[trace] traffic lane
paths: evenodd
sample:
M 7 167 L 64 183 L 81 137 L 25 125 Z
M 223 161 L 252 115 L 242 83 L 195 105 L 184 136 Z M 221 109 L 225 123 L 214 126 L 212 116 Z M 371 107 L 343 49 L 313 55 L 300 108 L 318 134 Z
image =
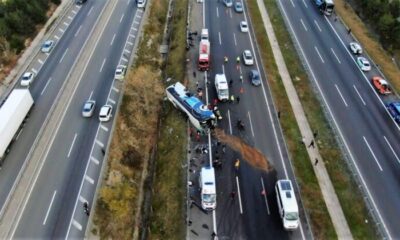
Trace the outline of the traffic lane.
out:
M 360 122 L 364 120 L 362 118 L 358 118 L 360 119 L 356 122 L 361 123 L 363 122 Z M 354 132 L 354 129 L 349 129 L 350 132 Z M 345 131 L 343 132 L 347 132 L 349 131 Z M 373 169 L 377 169 L 375 168 L 377 167 L 373 168 Z M 357 125 L 357 124 L 358 123 L 354 124 Z M 374 129 L 374 128 L 375 127 L 371 128 Z M 368 158 L 371 159 L 371 157 Z M 353 124 L 352 126 L 354 126 Z M 362 154 L 361 152 L 360 154 Z M 365 166 L 365 163 L 364 164 Z
M 58 75 L 55 71 L 61 71 L 57 67 L 59 59 L 61 58 L 61 52 L 65 47 L 61 46 L 70 40 L 63 41 L 64 38 L 61 38 L 59 44 L 52 52 L 46 61 L 43 67 L 36 77 L 36 79 L 30 89 L 35 101 L 35 105 L 31 112 L 29 120 L 25 126 L 18 139 L 13 145 L 13 149 L 19 149 L 19 151 L 11 151 L 6 160 L 3 166 L 4 173 L 0 175 L 0 187 L 2 190 L 0 194 L 0 203 L 3 205 L 18 174 L 18 173 L 23 165 L 30 149 L 38 134 L 38 131 L 41 127 L 46 117 L 48 110 L 49 110 L 53 100 L 57 94 L 57 91 L 52 91 L 53 95 L 48 97 L 51 99 L 40 99 L 39 97 L 43 90 L 46 90 L 46 86 L 47 82 L 51 81 L 50 75 L 53 74 Z M 67 31 L 64 37 L 67 38 L 69 31 L 73 31 L 75 21 L 73 21 Z M 75 18 L 79 20 L 83 12 L 79 11 Z M 93 23 L 88 22 L 88 26 Z M 61 72 L 65 72 L 65 68 Z M 67 74 L 59 74 L 64 76 Z M 38 110 L 40 113 L 36 114 Z M 44 103 L 47 106 L 43 106 Z
M 107 71 L 109 72 L 109 76 L 107 76 L 107 78 L 112 79 L 113 77 L 113 71 Z M 84 102 L 82 100 L 79 104 L 79 110 L 78 110 L 79 112 L 81 108 L 81 104 Z M 69 127 L 67 130 L 67 133 L 61 135 L 64 136 L 68 133 L 68 131 Z M 68 122 L 73 122 L 73 120 L 69 120 Z M 101 89 L 108 89 L 103 87 L 102 87 Z M 56 167 L 53 168 L 57 168 L 57 165 L 56 163 Z M 80 116 L 80 111 L 79 114 Z M 61 142 L 63 142 L 62 140 Z M 58 147 L 57 149 L 59 149 Z

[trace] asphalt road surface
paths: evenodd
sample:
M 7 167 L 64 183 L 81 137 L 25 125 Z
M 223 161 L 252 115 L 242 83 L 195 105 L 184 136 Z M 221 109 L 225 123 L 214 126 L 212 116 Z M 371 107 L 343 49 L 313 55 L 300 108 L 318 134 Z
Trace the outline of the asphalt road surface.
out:
M 98 115 L 100 107 L 106 103 L 112 105 L 115 114 L 122 84 L 114 79 L 114 71 L 118 64 L 126 64 L 130 57 L 144 11 L 136 9 L 135 1 L 119 0 L 109 18 L 99 39 L 95 42 L 88 42 L 89 46 L 95 44 L 95 49 L 87 64 L 76 89 L 72 94 L 72 99 L 64 113 L 63 117 L 45 156 L 45 160 L 23 212 L 19 219 L 17 227 L 11 236 L 18 238 L 84 238 L 88 218 L 83 211 L 83 202 L 88 201 L 91 206 L 95 192 L 103 160 L 102 149 L 106 149 L 111 129 L 112 121 L 103 124 L 99 124 Z M 56 32 L 53 37 L 58 36 L 57 44 L 50 54 L 38 73 L 30 89 L 32 93 L 36 103 L 28 122 L 23 131 L 14 145 L 1 170 L 0 179 L 1 188 L 0 199 L 3 204 L 21 167 L 22 166 L 55 98 L 59 91 L 97 19 L 106 5 L 106 0 L 99 1 L 89 1 L 81 7 L 73 7 L 67 19 L 71 19 L 68 28 L 62 22 L 60 26 L 66 28 L 61 30 L 62 36 Z M 96 100 L 96 108 L 94 116 L 87 120 L 81 116 L 82 104 L 88 99 Z
M 268 74 L 262 68 L 257 48 L 255 44 L 253 32 L 247 33 L 240 32 L 239 22 L 246 19 L 250 25 L 248 13 L 236 13 L 233 8 L 226 8 L 221 1 L 204 1 L 204 26 L 209 29 L 211 46 L 211 70 L 208 74 L 209 85 L 208 90 L 210 102 L 217 98 L 214 86 L 214 78 L 216 73 L 225 73 L 228 82 L 232 79 L 233 83 L 229 90 L 231 95 L 235 96 L 235 103 L 220 103 L 219 106 L 224 118 L 219 125 L 227 133 L 237 136 L 263 153 L 274 167 L 275 170 L 269 173 L 256 169 L 242 159 L 239 172 L 235 172 L 234 163 L 235 158 L 241 158 L 237 152 L 229 151 L 223 156 L 224 167 L 216 172 L 217 178 L 217 198 L 218 206 L 216 212 L 216 223 L 218 231 L 218 236 L 221 240 L 225 237 L 237 239 L 307 239 L 312 238 L 305 218 L 303 209 L 277 116 L 266 78 Z M 298 230 L 289 233 L 283 229 L 282 222 L 279 216 L 274 187 L 277 179 L 290 178 L 294 184 L 300 210 L 301 224 Z M 251 85 L 248 75 L 251 69 L 260 70 L 262 79 L 262 86 L 256 87 Z M 250 50 L 256 58 L 254 66 L 247 66 L 243 64 L 242 54 L 245 49 Z M 239 131 L 235 124 L 239 118 L 245 123 L 245 131 Z M 234 200 L 229 196 L 233 190 L 237 193 Z M 241 56 L 241 64 L 236 63 L 236 56 Z M 229 62 L 224 64 L 224 56 L 228 56 Z M 238 77 L 243 74 L 243 83 Z M 266 196 L 261 194 L 265 188 Z M 238 102 L 236 96 L 240 97 Z
M 373 76 L 380 76 L 379 72 L 374 65 L 370 72 L 363 73 L 355 63 L 355 58 L 348 49 L 348 45 L 353 39 L 343 25 L 332 16 L 326 17 L 321 15 L 311 1 L 297 0 L 285 1 L 279 0 L 278 5 L 281 9 L 289 29 L 294 35 L 300 51 L 309 70 L 311 78 L 317 89 L 332 121 L 332 127 L 336 130 L 350 161 L 359 177 L 376 215 L 381 224 L 381 228 L 387 237 L 395 239 L 400 238 L 400 231 L 398 227 L 398 217 L 400 213 L 400 184 L 398 175 L 400 168 L 400 143 L 399 128 L 387 113 L 383 104 L 394 99 L 393 96 L 380 97 L 372 87 L 370 81 Z

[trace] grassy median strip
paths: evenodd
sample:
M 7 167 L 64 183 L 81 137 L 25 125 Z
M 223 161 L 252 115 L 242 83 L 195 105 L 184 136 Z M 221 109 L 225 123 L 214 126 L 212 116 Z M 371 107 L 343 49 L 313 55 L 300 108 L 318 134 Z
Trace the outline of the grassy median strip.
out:
M 350 173 L 340 151 L 333 132 L 328 123 L 319 102 L 304 70 L 275 1 L 269 0 L 264 0 L 281 49 L 290 74 L 297 91 L 311 127 L 314 131 L 318 131 L 317 143 L 342 207 L 352 233 L 356 239 L 373 239 L 377 237 L 358 188 L 351 178 Z M 248 3 L 255 32 L 265 67 L 269 76 L 269 81 L 277 107 L 281 112 L 281 123 L 295 169 L 296 174 L 301 190 L 302 199 L 310 219 L 314 236 L 318 239 L 331 239 L 337 237 L 324 202 L 313 170 L 305 148 L 299 145 L 300 133 L 285 92 L 282 81 L 276 68 L 272 52 L 261 18 L 256 1 L 250 0 Z M 364 220 L 369 220 L 367 225 Z
M 163 113 L 161 124 L 161 132 L 158 144 L 154 190 L 153 203 L 152 202 L 153 213 L 151 217 L 150 235 L 152 239 L 185 239 L 185 229 L 186 231 L 185 218 L 186 206 L 185 202 L 186 186 L 183 179 L 186 172 L 182 166 L 186 163 L 186 146 L 187 142 L 186 129 L 186 118 L 175 109 L 169 102 L 164 102 Z M 171 25 L 170 25 L 172 33 L 170 40 L 170 51 L 164 68 L 165 77 L 172 77 L 174 83 L 176 81 L 184 82 L 185 77 L 186 51 L 186 34 L 187 0 L 176 0 L 174 3 L 174 8 Z M 166 84 L 172 84 L 172 82 Z
M 137 223 L 135 217 L 142 207 L 138 197 L 143 194 L 142 181 L 147 174 L 147 166 L 157 139 L 158 130 L 157 125 L 161 110 L 164 87 L 162 83 L 160 71 L 162 60 L 158 50 L 161 42 L 165 22 L 167 5 L 167 1 L 152 1 L 148 22 L 144 27 L 143 36 L 139 44 L 135 66 L 131 69 L 125 79 L 125 91 L 116 124 L 107 162 L 107 171 L 101 187 L 97 202 L 92 233 L 103 239 L 131 239 L 135 226 L 141 226 L 141 219 Z

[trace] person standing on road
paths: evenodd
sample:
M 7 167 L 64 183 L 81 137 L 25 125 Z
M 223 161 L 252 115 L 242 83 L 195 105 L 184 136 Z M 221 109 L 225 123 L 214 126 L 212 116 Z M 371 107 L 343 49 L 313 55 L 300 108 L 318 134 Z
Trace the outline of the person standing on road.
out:
M 228 63 L 228 57 L 226 55 L 224 58 L 224 63 Z
M 238 159 L 237 158 L 234 164 L 234 166 L 237 172 L 238 172 L 240 165 L 240 160 Z
M 238 96 L 236 98 L 238 104 L 240 101 L 240 97 Z

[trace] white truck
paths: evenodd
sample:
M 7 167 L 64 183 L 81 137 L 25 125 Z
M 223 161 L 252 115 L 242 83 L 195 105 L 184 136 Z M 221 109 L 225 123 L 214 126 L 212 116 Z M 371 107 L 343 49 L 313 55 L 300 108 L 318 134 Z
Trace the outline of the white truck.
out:
M 14 89 L 5 101 L 0 107 L 0 164 L 4 161 L 5 155 L 9 152 L 11 144 L 15 140 L 23 126 L 28 115 L 31 109 L 34 104 L 34 101 L 30 92 L 28 89 Z
M 215 172 L 213 167 L 208 166 L 206 167 L 202 167 L 199 180 L 201 188 L 201 205 L 204 210 L 214 210 L 216 207 L 216 187 L 215 176 Z
M 225 101 L 229 100 L 229 87 L 225 74 L 216 74 L 215 77 L 215 86 L 219 101 Z

